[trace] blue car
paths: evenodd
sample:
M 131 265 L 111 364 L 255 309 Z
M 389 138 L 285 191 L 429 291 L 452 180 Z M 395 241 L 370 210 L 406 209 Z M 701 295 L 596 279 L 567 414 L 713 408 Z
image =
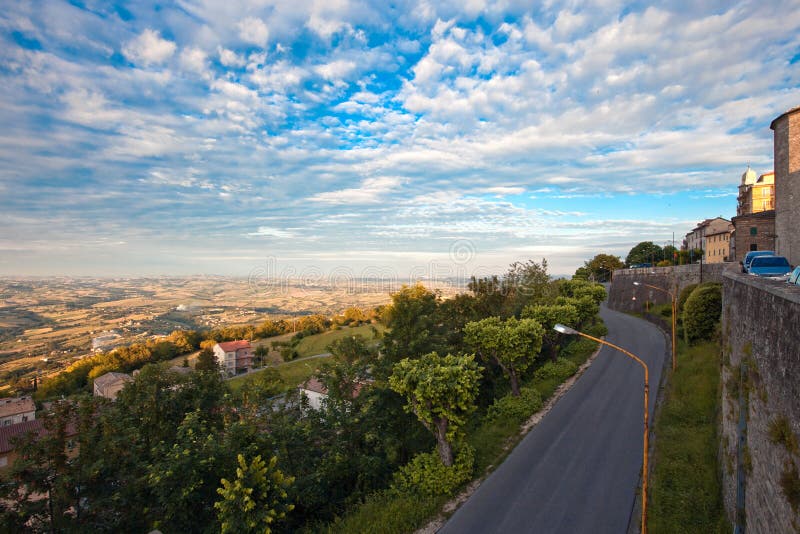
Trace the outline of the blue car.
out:
M 749 267 L 751 262 L 755 257 L 764 256 L 774 256 L 774 251 L 767 251 L 751 251 L 746 254 L 742 262 L 742 272 L 748 272 Z
M 763 277 L 778 278 L 785 278 L 793 269 L 786 258 L 781 256 L 759 256 L 752 259 L 748 270 L 749 274 Z
M 791 273 L 787 281 L 789 284 L 800 285 L 800 266 L 797 266 Z

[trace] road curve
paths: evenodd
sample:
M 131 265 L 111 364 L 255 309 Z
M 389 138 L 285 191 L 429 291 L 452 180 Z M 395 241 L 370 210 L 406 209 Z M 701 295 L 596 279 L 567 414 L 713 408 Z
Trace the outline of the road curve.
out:
M 643 417 L 643 372 L 642 367 L 618 351 L 605 346 L 593 363 L 575 384 L 450 519 L 439 532 L 450 534 L 481 533 L 558 533 L 625 534 L 630 519 L 641 468 Z M 643 359 L 648 364 L 650 377 L 650 412 L 651 420 L 666 350 L 664 335 L 653 325 L 643 320 L 612 311 L 603 306 L 600 313 L 609 330 L 607 340 L 624 348 Z

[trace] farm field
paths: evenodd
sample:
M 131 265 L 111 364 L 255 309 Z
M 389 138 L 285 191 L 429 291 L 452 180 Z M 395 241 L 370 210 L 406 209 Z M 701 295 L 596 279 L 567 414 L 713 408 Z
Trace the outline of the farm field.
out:
M 352 306 L 369 309 L 389 303 L 391 292 L 398 290 L 402 282 L 372 281 L 345 284 L 334 281 L 283 280 L 279 281 L 217 276 L 191 276 L 185 277 L 132 278 L 0 278 L 0 392 L 13 384 L 30 385 L 35 374 L 42 378 L 57 373 L 72 362 L 92 353 L 93 349 L 108 351 L 115 347 L 166 335 L 175 330 L 190 329 L 201 330 L 225 326 L 256 325 L 264 321 L 312 314 L 335 315 Z M 317 341 L 310 337 L 300 345 L 301 356 L 323 351 L 331 340 Z M 447 298 L 460 290 L 446 283 L 428 285 Z

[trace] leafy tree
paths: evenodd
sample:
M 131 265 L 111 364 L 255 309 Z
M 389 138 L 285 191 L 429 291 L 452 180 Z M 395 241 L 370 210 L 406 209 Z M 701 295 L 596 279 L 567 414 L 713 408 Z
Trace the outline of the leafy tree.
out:
M 490 317 L 480 321 L 468 323 L 465 327 L 465 341 L 474 348 L 483 360 L 493 361 L 502 368 L 505 375 L 509 378 L 513 396 L 519 396 L 520 392 L 519 385 L 519 377 L 533 362 L 535 358 L 541 350 L 544 331 L 537 321 L 529 318 L 520 320 L 512 317 L 504 322 L 497 317 Z
M 654 264 L 663 257 L 663 252 L 660 246 L 650 241 L 637 243 L 629 252 L 625 262 L 628 267 L 635 264 L 648 263 Z
M 506 296 L 504 311 L 504 316 L 508 317 L 512 316 L 519 317 L 522 310 L 528 304 L 546 303 L 554 297 L 557 291 L 556 287 L 551 281 L 547 269 L 547 261 L 543 258 L 540 264 L 531 260 L 524 262 L 516 262 L 511 264 L 502 282 L 503 292 Z
M 589 275 L 587 278 L 600 282 L 606 282 L 610 280 L 614 270 L 624 268 L 624 263 L 617 256 L 606 254 L 597 254 L 594 258 L 585 262 L 584 266 L 587 270 Z
M 390 362 L 398 361 L 401 356 L 412 357 L 418 357 L 437 348 L 439 340 L 435 319 L 438 302 L 438 296 L 419 283 L 412 286 L 404 286 L 397 292 L 392 295 L 392 303 L 384 311 L 384 323 L 391 330 L 384 335 L 384 351 Z
M 591 274 L 592 274 L 590 270 L 585 266 L 577 268 L 571 280 L 581 280 L 588 281 Z
M 205 348 L 199 353 L 195 368 L 198 371 L 219 371 L 220 369 L 217 359 L 213 352 L 210 348 Z
M 595 299 L 588 295 L 585 295 L 579 298 L 558 296 L 553 303 L 559 305 L 572 305 L 578 312 L 578 321 L 576 326 L 580 326 L 589 324 L 599 312 L 599 305 Z
M 482 369 L 474 360 L 474 355 L 449 355 L 442 357 L 433 352 L 424 355 L 417 360 L 406 358 L 397 363 L 389 382 L 391 388 L 405 397 L 408 402 L 406 409 L 414 413 L 422 423 L 436 438 L 438 453 L 443 464 L 448 467 L 453 465 L 453 443 L 461 428 L 465 425 L 467 417 L 476 408 L 475 401 Z
M 671 265 L 677 265 L 679 258 L 679 250 L 675 247 L 671 245 L 667 245 L 662 248 L 663 256 L 663 261 L 669 261 Z
M 269 348 L 265 345 L 258 345 L 254 350 L 254 354 L 255 358 L 254 359 L 258 366 L 263 366 L 266 358 L 269 354 Z
M 267 465 L 258 454 L 249 464 L 242 455 L 238 454 L 237 461 L 236 478 L 231 481 L 223 478 L 217 492 L 223 498 L 214 503 L 221 526 L 221 533 L 270 533 L 275 522 L 284 518 L 295 506 L 287 502 L 287 489 L 293 482 L 292 477 L 287 477 L 276 468 L 277 458 L 273 456 Z
M 473 276 L 468 284 L 468 288 L 472 294 L 475 300 L 474 306 L 475 312 L 478 318 L 493 316 L 501 316 L 503 312 L 506 295 L 500 280 L 496 275 L 479 279 Z
M 568 325 L 577 325 L 579 322 L 579 314 L 577 308 L 570 304 L 552 304 L 548 305 L 535 305 L 526 307 L 522 313 L 523 318 L 535 319 L 543 328 L 542 347 L 550 352 L 552 360 L 556 361 L 558 354 L 557 348 L 558 334 L 553 328 L 556 324 L 560 323 Z

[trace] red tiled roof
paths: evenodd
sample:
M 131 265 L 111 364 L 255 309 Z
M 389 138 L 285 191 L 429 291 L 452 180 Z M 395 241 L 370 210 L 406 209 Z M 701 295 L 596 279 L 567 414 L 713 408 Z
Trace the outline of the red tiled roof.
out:
M 327 395 L 328 391 L 326 387 L 315 377 L 311 377 L 303 386 L 303 389 L 326 395 Z
M 30 431 L 38 435 L 42 434 L 47 435 L 48 431 L 43 424 L 43 420 L 38 420 L 28 421 L 16 424 L 0 427 L 0 453 L 6 453 L 14 449 L 11 443 L 12 438 L 24 435 Z M 75 422 L 68 422 L 65 430 L 68 437 L 77 435 L 77 428 Z
M 38 420 L 33 420 L 16 424 L 0 427 L 0 453 L 6 453 L 12 450 L 11 439 L 15 437 L 24 435 L 28 432 L 33 432 L 38 435 L 43 429 L 42 421 Z
M 250 342 L 246 340 L 238 340 L 240 341 L 220 342 L 218 344 L 223 351 L 228 352 L 237 351 L 235 350 L 251 348 Z

